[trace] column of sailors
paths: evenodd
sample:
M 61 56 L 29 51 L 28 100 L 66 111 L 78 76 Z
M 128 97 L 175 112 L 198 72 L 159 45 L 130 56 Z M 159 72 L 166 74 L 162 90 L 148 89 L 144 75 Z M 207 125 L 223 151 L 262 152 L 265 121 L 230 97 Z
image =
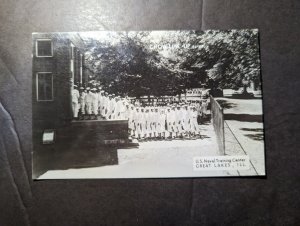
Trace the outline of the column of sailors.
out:
M 73 114 L 76 119 L 79 115 L 81 119 L 96 119 L 99 117 L 106 120 L 128 120 L 128 123 L 130 136 L 139 139 L 164 138 L 176 138 L 195 137 L 200 136 L 199 126 L 197 120 L 198 113 L 196 107 L 185 104 L 176 104 L 165 106 L 153 107 L 147 106 L 145 107 L 133 105 L 127 98 L 122 98 L 113 94 L 109 94 L 100 88 L 86 88 L 80 87 L 79 92 L 75 84 L 72 94 L 72 98 Z

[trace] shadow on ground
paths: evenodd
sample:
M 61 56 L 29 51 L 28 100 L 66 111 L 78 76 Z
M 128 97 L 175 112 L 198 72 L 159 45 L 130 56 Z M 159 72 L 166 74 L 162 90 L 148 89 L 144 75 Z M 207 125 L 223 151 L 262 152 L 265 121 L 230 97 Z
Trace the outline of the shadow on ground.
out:
M 247 100 L 256 99 L 262 99 L 262 97 L 260 96 L 247 96 L 247 95 L 245 96 L 241 94 L 235 94 L 231 95 L 226 95 L 225 97 L 229 99 L 243 99 Z
M 217 100 L 217 101 L 223 109 L 228 109 L 233 108 L 237 106 L 237 104 L 231 103 L 225 100 Z
M 258 133 L 260 134 L 245 134 L 245 136 L 253 140 L 260 141 L 264 140 L 264 136 L 263 133 Z
M 225 115 L 225 120 L 233 120 L 245 122 L 263 122 L 263 116 L 261 115 L 242 114 L 225 114 L 224 117 Z
M 254 134 L 247 134 L 243 135 L 253 140 L 260 141 L 264 140 L 263 129 L 261 128 L 241 128 L 242 131 L 255 132 Z
M 263 129 L 261 128 L 242 128 L 240 129 L 244 131 L 257 132 L 263 132 Z
M 108 165 L 114 165 L 118 164 L 117 149 L 116 147 L 104 146 L 93 146 L 86 144 L 85 146 L 81 145 L 78 145 L 78 142 L 74 142 L 74 145 L 63 144 L 43 145 L 39 145 L 35 147 L 36 151 L 33 156 L 34 164 L 34 175 L 38 176 L 44 173 L 49 170 L 64 170 L 72 168 L 81 168 L 96 167 Z

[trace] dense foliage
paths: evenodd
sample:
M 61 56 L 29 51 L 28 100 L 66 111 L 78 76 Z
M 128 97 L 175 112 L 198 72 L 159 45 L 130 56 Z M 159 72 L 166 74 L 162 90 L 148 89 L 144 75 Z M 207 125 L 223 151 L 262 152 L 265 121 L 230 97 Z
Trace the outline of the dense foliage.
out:
M 250 81 L 259 82 L 259 56 L 258 37 L 257 30 L 244 30 L 214 31 L 212 30 L 203 32 L 199 31 L 149 32 L 124 32 L 112 33 L 109 41 L 104 41 L 100 39 L 90 38 L 85 40 L 86 44 L 86 68 L 92 72 L 92 76 L 102 84 L 107 91 L 121 95 L 139 96 L 146 95 L 153 95 L 158 96 L 162 95 L 184 93 L 186 89 L 205 86 L 212 89 L 221 88 L 238 88 Z

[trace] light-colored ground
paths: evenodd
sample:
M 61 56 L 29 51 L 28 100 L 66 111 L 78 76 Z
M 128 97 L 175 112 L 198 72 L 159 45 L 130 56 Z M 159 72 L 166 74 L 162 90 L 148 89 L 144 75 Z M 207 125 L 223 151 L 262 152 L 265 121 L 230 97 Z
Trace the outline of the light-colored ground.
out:
M 201 134 L 205 136 L 205 139 L 189 140 L 156 141 L 141 142 L 139 148 L 127 149 L 118 149 L 118 155 L 119 163 L 118 165 L 79 169 L 57 170 L 48 171 L 38 179 L 73 178 L 144 178 L 167 177 L 194 177 L 217 176 L 230 176 L 234 174 L 223 171 L 193 171 L 193 157 L 198 156 L 213 156 L 218 155 L 218 148 L 215 135 L 211 124 L 207 125 L 201 126 Z
M 235 148 L 242 154 L 245 153 L 249 155 L 251 163 L 255 170 L 258 175 L 265 175 L 265 155 L 264 146 L 263 137 L 263 123 L 253 122 L 243 122 L 232 120 L 227 120 L 226 122 L 230 130 L 238 141 L 241 148 Z M 226 150 L 229 156 L 233 149 L 229 150 L 229 148 Z M 251 138 L 254 137 L 259 137 L 259 140 Z M 260 131 L 253 131 L 252 129 Z M 246 171 L 241 173 L 247 173 Z M 235 144 L 236 147 L 238 146 Z
M 258 115 L 262 115 L 263 110 L 262 107 L 262 100 L 260 99 L 234 99 L 223 97 L 225 98 L 216 98 L 217 100 L 221 100 L 226 101 L 226 103 L 230 105 L 230 108 L 224 108 L 224 113 L 227 114 L 241 114 Z
M 260 175 L 265 175 L 265 156 L 263 134 L 263 122 L 249 122 L 242 120 L 226 120 L 225 129 L 226 133 L 225 142 L 226 150 L 226 154 L 231 155 L 243 155 L 246 153 L 250 158 L 252 165 L 252 169 L 248 172 L 240 172 L 240 175 L 249 175 L 254 173 Z M 233 99 L 224 97 L 226 98 L 218 98 L 216 99 L 225 101 L 231 108 L 224 108 L 224 114 L 234 114 L 261 115 L 263 114 L 262 105 L 262 99 Z
M 232 120 L 226 120 L 225 128 L 226 138 L 226 155 L 249 155 L 251 163 L 251 169 L 244 171 L 194 171 L 192 163 L 193 157 L 198 156 L 219 156 L 215 133 L 211 124 L 199 126 L 204 139 L 190 140 L 156 141 L 140 142 L 139 148 L 127 149 L 118 149 L 118 155 L 119 165 L 114 165 L 90 168 L 59 170 L 48 171 L 38 179 L 75 178 L 145 178 L 168 177 L 197 177 L 220 176 L 261 175 L 265 175 L 264 145 L 263 140 L 253 139 L 257 137 L 260 138 L 262 134 L 263 123 L 257 122 L 252 122 Z M 254 99 L 248 100 L 225 98 L 217 98 L 225 101 L 232 106 L 228 109 L 224 109 L 225 114 L 239 114 L 262 115 L 262 103 L 260 99 Z

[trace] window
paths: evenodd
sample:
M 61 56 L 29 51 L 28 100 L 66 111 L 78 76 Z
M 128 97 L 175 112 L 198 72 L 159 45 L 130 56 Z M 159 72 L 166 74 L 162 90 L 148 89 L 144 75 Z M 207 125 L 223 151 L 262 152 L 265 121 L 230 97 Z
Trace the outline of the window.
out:
M 36 89 L 37 101 L 53 101 L 53 76 L 51 72 L 38 72 L 36 76 Z
M 51 39 L 40 39 L 36 41 L 36 56 L 39 57 L 51 57 L 53 56 L 53 52 L 52 41 Z

